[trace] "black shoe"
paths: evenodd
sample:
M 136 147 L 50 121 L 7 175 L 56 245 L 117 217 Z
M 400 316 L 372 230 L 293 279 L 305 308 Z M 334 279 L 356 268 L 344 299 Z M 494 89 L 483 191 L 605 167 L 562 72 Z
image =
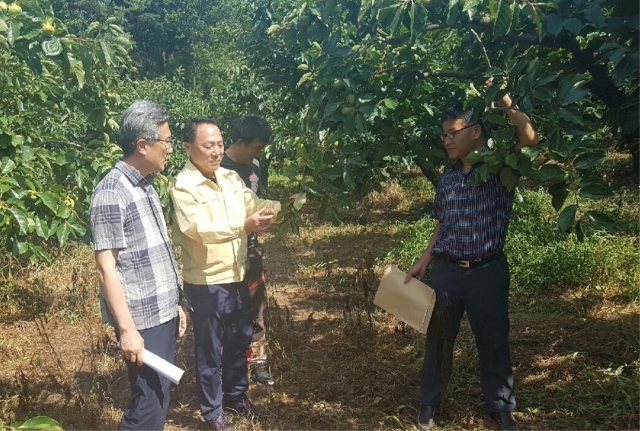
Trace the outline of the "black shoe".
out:
M 234 431 L 234 426 L 228 422 L 223 412 L 215 418 L 207 421 L 210 431 Z
M 253 368 L 251 372 L 251 379 L 256 383 L 260 385 L 270 385 L 268 386 L 274 385 L 274 379 L 268 371 L 265 365 L 258 365 Z
M 223 408 L 231 414 L 253 417 L 261 417 L 267 414 L 267 410 L 259 406 L 254 405 L 248 398 L 246 394 L 241 397 L 236 399 L 233 399 L 226 397 L 223 398 Z
M 519 426 L 514 417 L 512 412 L 492 412 L 490 414 L 491 418 L 499 424 L 500 430 L 511 431 L 518 431 L 520 430 Z
M 434 407 L 429 405 L 421 404 L 419 412 L 417 419 L 417 423 L 419 427 L 420 431 L 430 431 L 435 424 L 434 419 Z

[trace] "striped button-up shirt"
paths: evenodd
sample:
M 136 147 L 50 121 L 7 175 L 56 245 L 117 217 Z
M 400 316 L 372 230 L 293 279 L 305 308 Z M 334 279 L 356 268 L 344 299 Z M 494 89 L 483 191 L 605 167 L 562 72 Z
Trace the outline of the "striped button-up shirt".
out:
M 504 246 L 515 194 L 507 190 L 502 184 L 498 176 L 493 174 L 480 184 L 472 184 L 472 178 L 476 169 L 475 165 L 469 172 L 464 172 L 461 162 L 456 162 L 442 177 L 437 187 L 432 217 L 440 222 L 440 228 L 432 252 L 434 256 L 441 254 L 457 259 L 473 261 L 482 259 L 502 251 Z
M 135 169 L 123 161 L 118 161 L 115 166 L 97 186 L 92 197 L 90 212 L 90 219 L 95 251 L 119 249 L 116 267 L 125 295 L 129 309 L 137 329 L 145 329 L 157 326 L 170 320 L 177 316 L 181 283 L 158 194 L 154 188 L 151 177 L 145 178 Z M 115 322 L 101 294 L 101 310 L 104 321 L 115 326 Z

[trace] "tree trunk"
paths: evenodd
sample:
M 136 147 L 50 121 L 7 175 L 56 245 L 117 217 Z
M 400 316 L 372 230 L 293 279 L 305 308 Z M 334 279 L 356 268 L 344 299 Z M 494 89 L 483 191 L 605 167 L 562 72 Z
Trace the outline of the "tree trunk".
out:
M 415 161 L 416 165 L 418 166 L 422 173 L 429 181 L 435 188 L 440 180 L 440 175 L 434 167 L 421 157 L 417 157 Z

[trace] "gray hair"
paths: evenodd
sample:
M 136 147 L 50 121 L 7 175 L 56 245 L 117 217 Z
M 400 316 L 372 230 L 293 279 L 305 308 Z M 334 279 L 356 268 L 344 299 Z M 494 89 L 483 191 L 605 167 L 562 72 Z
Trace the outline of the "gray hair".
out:
M 150 142 L 156 142 L 160 137 L 160 130 L 159 126 L 163 123 L 167 122 L 169 118 L 169 114 L 167 110 L 161 106 L 148 100 L 138 99 L 131 104 L 123 114 L 120 126 L 120 137 L 119 144 L 122 149 L 124 158 L 134 153 L 138 139 L 144 139 Z

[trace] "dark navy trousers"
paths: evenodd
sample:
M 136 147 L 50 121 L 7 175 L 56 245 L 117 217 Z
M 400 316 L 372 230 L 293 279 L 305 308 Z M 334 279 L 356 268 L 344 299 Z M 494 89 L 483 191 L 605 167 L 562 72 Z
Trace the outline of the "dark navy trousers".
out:
M 247 350 L 250 346 L 253 333 L 251 302 L 248 286 L 243 282 L 217 285 L 202 285 L 184 284 L 185 292 L 192 304 L 193 310 L 191 315 L 194 335 L 196 370 L 196 383 L 201 412 L 204 420 L 212 420 L 222 413 L 222 397 L 233 399 L 242 397 L 248 389 Z
M 436 302 L 426 337 L 426 347 L 421 379 L 420 403 L 432 406 L 439 406 L 451 374 L 454 343 L 459 331 L 462 316 L 466 310 L 475 339 L 479 359 L 481 384 L 487 408 L 492 412 L 500 412 L 513 411 L 515 407 L 514 384 L 508 340 L 510 325 L 508 312 L 509 302 L 509 270 L 506 258 L 502 253 L 497 259 L 472 268 L 463 268 L 452 262 L 434 258 L 429 284 L 436 291 Z
M 160 375 L 146 365 L 139 366 L 126 360 L 131 391 L 131 397 L 128 408 L 123 415 L 118 430 L 163 430 L 170 402 L 170 380 Z M 149 351 L 172 363 L 174 362 L 175 348 L 179 323 L 179 318 L 175 318 L 167 322 L 155 327 L 138 331 L 144 340 L 144 347 Z M 116 328 L 116 338 L 120 339 L 120 333 Z

